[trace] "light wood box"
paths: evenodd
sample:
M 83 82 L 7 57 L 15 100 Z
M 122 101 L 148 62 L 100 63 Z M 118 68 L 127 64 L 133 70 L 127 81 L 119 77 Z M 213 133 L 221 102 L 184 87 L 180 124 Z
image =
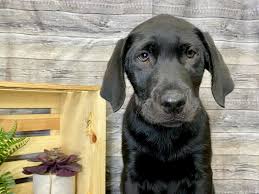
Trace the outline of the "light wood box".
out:
M 30 137 L 28 144 L 16 152 L 15 155 L 23 155 L 41 152 L 45 149 L 49 149 L 57 147 L 61 147 L 65 153 L 80 155 L 83 169 L 76 177 L 76 194 L 105 194 L 105 177 L 106 127 L 106 109 L 104 100 L 99 96 L 99 86 L 81 86 L 63 85 L 41 84 L 22 83 L 4 82 L 0 82 L 0 109 L 11 108 L 19 109 L 20 108 L 30 108 L 34 109 L 41 108 L 50 108 L 50 114 L 0 115 L 0 126 L 10 130 L 16 120 L 17 124 L 17 131 L 35 131 L 47 129 L 51 129 L 48 136 L 36 136 Z M 4 163 L 0 168 L 0 173 L 7 171 L 11 171 L 15 179 L 19 179 L 28 177 L 21 172 L 24 166 L 36 165 L 26 160 L 18 160 Z M 14 194 L 32 194 L 32 182 L 17 184 L 14 190 Z

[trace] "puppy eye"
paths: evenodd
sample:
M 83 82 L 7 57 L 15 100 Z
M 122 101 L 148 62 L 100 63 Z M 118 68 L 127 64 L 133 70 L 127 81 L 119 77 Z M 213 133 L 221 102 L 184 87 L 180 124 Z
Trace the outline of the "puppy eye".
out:
M 142 61 L 140 62 L 145 62 L 149 60 L 149 53 L 145 51 L 143 52 L 139 55 L 138 54 L 138 58 L 137 56 L 138 60 Z
M 186 52 L 186 56 L 189 58 L 193 58 L 197 53 L 195 50 L 190 47 L 188 48 L 187 48 Z

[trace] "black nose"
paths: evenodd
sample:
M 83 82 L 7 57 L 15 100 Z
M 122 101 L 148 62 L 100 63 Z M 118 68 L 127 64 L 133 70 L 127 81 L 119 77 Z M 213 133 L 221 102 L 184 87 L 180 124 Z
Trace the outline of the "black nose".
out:
M 161 100 L 161 105 L 166 112 L 178 112 L 178 113 L 182 111 L 186 102 L 186 98 L 184 94 L 181 92 L 177 90 L 169 90 L 171 91 L 167 91 L 166 93 L 162 95 Z

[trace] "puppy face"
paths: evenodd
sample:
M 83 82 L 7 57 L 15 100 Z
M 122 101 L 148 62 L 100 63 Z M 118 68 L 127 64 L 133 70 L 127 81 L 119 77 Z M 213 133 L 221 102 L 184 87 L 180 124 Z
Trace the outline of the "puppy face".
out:
M 201 105 L 199 98 L 199 88 L 205 68 L 212 74 L 212 92 L 216 101 L 220 106 L 224 106 L 225 96 L 234 89 L 234 85 L 226 65 L 208 33 L 204 33 L 191 24 L 181 19 L 168 15 L 159 15 L 137 26 L 126 38 L 122 39 L 118 42 L 108 65 L 104 78 L 101 95 L 112 104 L 113 109 L 117 111 L 123 103 L 125 96 L 125 88 L 124 73 L 125 71 L 134 89 L 134 97 L 140 113 L 147 122 L 164 126 L 175 126 L 193 120 Z
M 140 113 L 148 122 L 168 126 L 177 125 L 183 122 L 191 121 L 200 107 L 199 93 L 199 88 L 205 67 L 206 50 L 199 36 L 199 31 L 194 27 L 188 23 L 176 21 L 160 20 L 158 21 L 154 20 L 152 24 L 145 23 L 137 27 L 129 36 L 127 40 L 127 49 L 124 60 L 125 71 L 134 89 L 137 104 L 141 110 Z

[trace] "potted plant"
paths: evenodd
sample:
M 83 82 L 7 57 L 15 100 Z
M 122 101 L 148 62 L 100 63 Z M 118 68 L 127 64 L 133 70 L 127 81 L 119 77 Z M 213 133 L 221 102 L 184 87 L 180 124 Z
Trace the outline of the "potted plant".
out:
M 0 128 L 0 165 L 4 163 L 13 153 L 25 145 L 28 141 L 28 139 L 24 137 L 19 137 L 19 138 L 15 136 L 16 134 L 17 124 L 15 124 L 10 131 L 6 131 L 2 128 Z M 11 189 L 15 186 L 15 182 L 10 172 L 5 172 L 2 174 L 0 174 L 0 194 L 12 194 Z
M 81 171 L 81 165 L 77 162 L 81 159 L 76 155 L 66 155 L 56 148 L 52 150 L 43 150 L 45 151 L 29 161 L 37 162 L 41 162 L 41 164 L 36 166 L 26 167 L 23 168 L 23 173 L 28 175 L 29 174 L 33 174 L 33 186 L 34 194 L 75 194 L 75 175 Z

